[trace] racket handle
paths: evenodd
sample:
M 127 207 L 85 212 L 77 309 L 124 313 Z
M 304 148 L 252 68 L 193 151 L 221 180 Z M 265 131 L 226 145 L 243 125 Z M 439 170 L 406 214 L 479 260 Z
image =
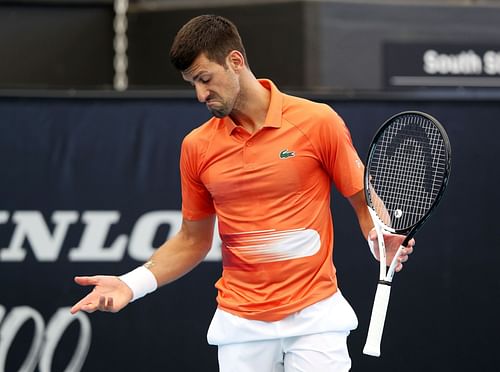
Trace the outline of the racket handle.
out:
M 390 296 L 391 287 L 390 283 L 382 283 L 378 284 L 373 306 L 369 328 L 366 342 L 363 351 L 364 354 L 378 357 L 380 356 L 380 349 L 385 320 Z

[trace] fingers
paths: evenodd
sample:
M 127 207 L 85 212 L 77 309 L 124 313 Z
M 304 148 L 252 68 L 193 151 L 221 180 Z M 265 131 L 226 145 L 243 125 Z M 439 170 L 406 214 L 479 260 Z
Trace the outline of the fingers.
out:
M 80 306 L 79 308 L 76 304 L 70 309 L 70 313 L 74 315 L 75 314 L 80 311 Z
M 404 266 L 402 262 L 400 261 L 397 265 L 395 269 L 395 272 L 399 272 L 403 269 L 403 265 Z
M 98 284 L 98 278 L 94 276 L 90 277 L 86 276 L 77 276 L 73 278 L 75 282 L 76 283 L 83 286 L 95 285 L 94 286 Z
M 74 281 L 78 284 L 84 286 L 94 286 L 94 289 L 86 296 L 78 302 L 70 309 L 70 313 L 75 314 L 80 311 L 83 311 L 88 313 L 92 313 L 98 310 L 116 312 L 117 310 L 113 308 L 114 304 L 113 297 L 104 295 L 103 292 L 110 292 L 109 286 L 106 286 L 105 280 L 106 282 L 107 277 L 101 276 L 75 276 Z
M 395 269 L 396 272 L 400 272 L 403 268 L 403 263 L 407 262 L 409 258 L 409 255 L 413 253 L 413 248 L 415 243 L 414 239 L 411 239 L 407 247 L 406 247 L 402 250 L 400 255 L 398 258 L 398 262 L 399 262 Z
M 372 228 L 369 233 L 368 236 L 369 239 L 373 241 L 375 241 L 377 238 L 377 232 L 375 228 Z
M 80 311 L 84 311 L 88 313 L 90 313 L 94 312 L 97 308 L 92 302 L 92 300 L 87 296 L 74 305 L 70 310 L 70 314 L 75 314 Z
M 114 302 L 113 297 L 100 296 L 98 297 L 89 295 L 87 296 L 76 304 L 70 309 L 70 314 L 75 314 L 79 311 L 83 311 L 88 313 L 92 313 L 96 311 L 96 310 L 108 312 L 116 312 L 116 309 L 114 307 Z
M 115 311 L 113 307 L 114 300 L 113 302 L 113 297 L 109 297 L 101 296 L 99 298 L 99 304 L 98 308 L 100 311 L 115 312 Z

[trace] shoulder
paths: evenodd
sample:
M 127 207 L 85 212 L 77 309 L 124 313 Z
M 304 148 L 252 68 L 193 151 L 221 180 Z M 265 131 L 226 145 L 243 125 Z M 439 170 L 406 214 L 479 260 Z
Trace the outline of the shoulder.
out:
M 204 164 L 207 155 L 210 150 L 210 146 L 220 126 L 220 120 L 216 118 L 212 118 L 198 127 L 194 129 L 185 136 L 182 142 L 180 158 L 181 158 L 181 166 L 199 171 L 200 167 Z
M 287 121 L 303 130 L 316 130 L 321 128 L 328 129 L 342 128 L 344 126 L 344 122 L 337 112 L 330 106 L 324 103 L 316 102 L 303 98 L 284 94 L 283 115 Z
M 207 121 L 187 134 L 184 138 L 182 144 L 183 147 L 202 148 L 208 145 L 211 139 L 217 130 L 220 124 L 220 120 L 216 118 L 212 118 Z

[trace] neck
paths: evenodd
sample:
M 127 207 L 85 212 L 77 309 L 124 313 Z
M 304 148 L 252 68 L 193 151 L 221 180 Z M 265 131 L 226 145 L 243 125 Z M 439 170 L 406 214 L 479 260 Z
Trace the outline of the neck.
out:
M 252 75 L 246 79 L 242 79 L 240 96 L 237 104 L 230 115 L 233 121 L 244 128 L 250 133 L 254 133 L 260 129 L 264 125 L 270 101 L 270 92 L 260 84 L 260 82 Z

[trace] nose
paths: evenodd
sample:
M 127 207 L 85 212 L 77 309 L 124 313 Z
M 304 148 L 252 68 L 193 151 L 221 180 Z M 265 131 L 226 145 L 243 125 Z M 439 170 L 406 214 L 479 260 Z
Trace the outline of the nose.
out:
M 204 87 L 204 86 L 200 84 L 196 84 L 195 87 L 197 98 L 200 103 L 204 103 L 206 100 L 209 94 L 209 90 Z

